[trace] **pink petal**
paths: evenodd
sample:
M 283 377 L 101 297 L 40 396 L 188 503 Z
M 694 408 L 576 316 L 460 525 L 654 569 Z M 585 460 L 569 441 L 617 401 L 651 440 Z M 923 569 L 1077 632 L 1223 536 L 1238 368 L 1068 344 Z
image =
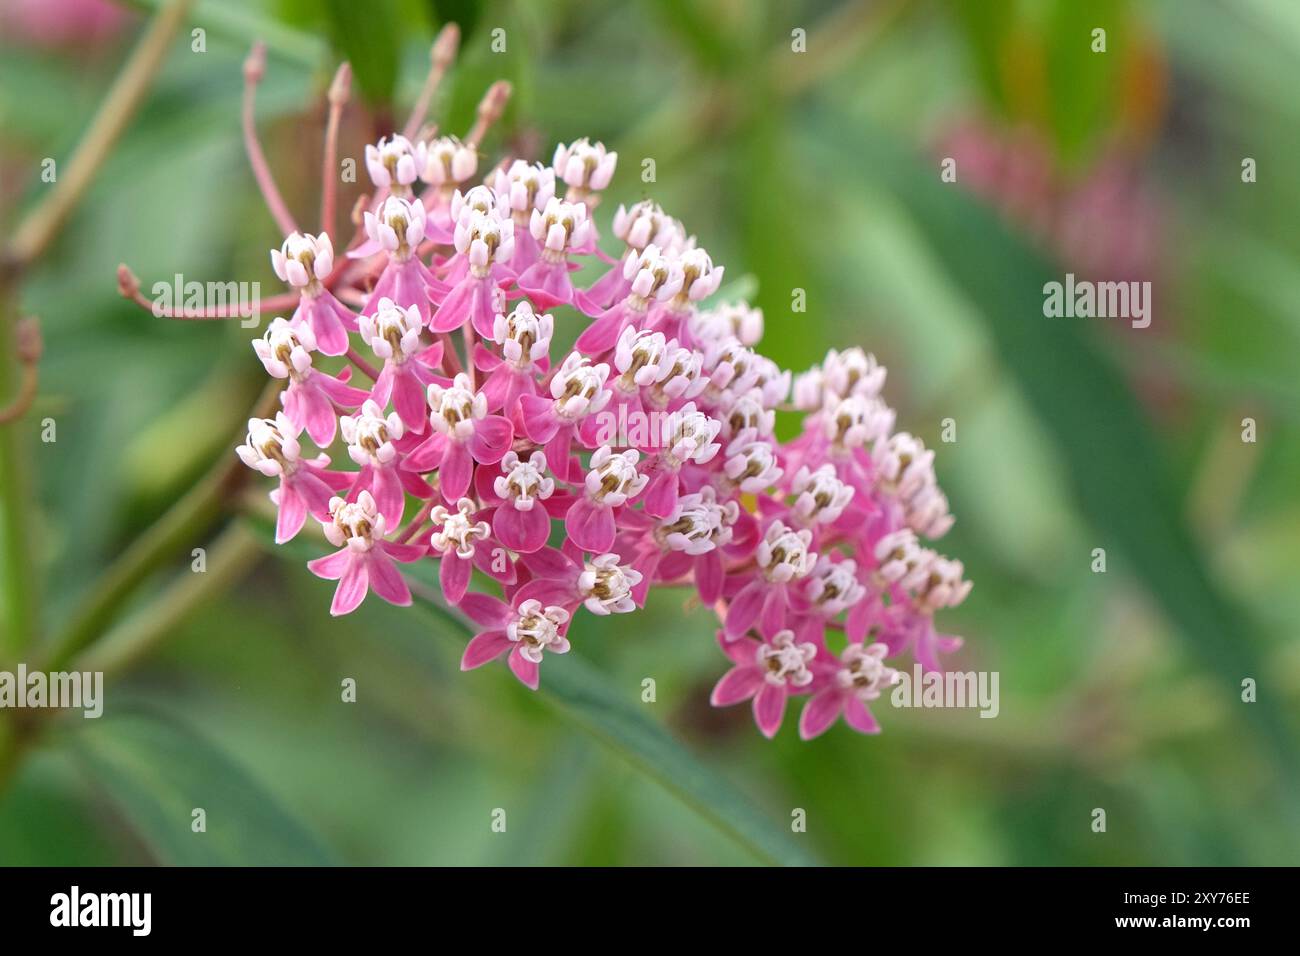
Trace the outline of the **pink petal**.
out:
M 657 548 L 640 553 L 633 561 L 632 567 L 642 575 L 641 581 L 633 587 L 632 596 L 638 607 L 644 607 L 650 588 L 654 582 L 656 572 L 663 558 L 663 552 Z
M 627 322 L 627 308 L 621 303 L 606 311 L 582 332 L 574 344 L 574 349 L 588 355 L 596 355 L 612 349 L 616 344 L 621 333 Z
M 322 297 L 312 298 L 304 297 L 300 315 L 309 326 L 316 340 L 318 350 L 324 355 L 335 356 L 344 354 L 348 347 L 347 330 Z
M 645 490 L 643 497 L 646 512 L 654 517 L 663 518 L 671 515 L 678 502 L 678 474 L 670 469 L 663 469 L 656 473 Z
M 760 630 L 764 637 L 771 638 L 785 627 L 787 604 L 785 585 L 774 585 L 767 589 L 761 612 Z
M 492 628 L 503 628 L 510 618 L 512 613 L 509 605 L 497 598 L 490 595 L 475 592 L 466 594 L 459 606 L 459 611 L 479 625 Z
M 731 600 L 728 606 L 725 623 L 725 633 L 729 639 L 734 639 L 746 633 L 754 625 L 764 605 L 767 591 L 763 584 L 758 578 L 754 578 Z
M 331 615 L 339 616 L 349 613 L 361 604 L 367 593 L 369 583 L 368 562 L 349 552 L 349 560 L 336 589 L 330 610 Z
M 554 438 L 559 428 L 559 422 L 554 412 L 554 400 L 535 395 L 522 395 L 520 401 L 521 416 L 525 433 L 529 439 L 537 443 L 546 444 Z M 550 454 L 548 450 L 547 457 L 550 462 Z
M 446 454 L 439 471 L 439 478 L 442 495 L 447 502 L 453 503 L 463 496 L 468 489 L 472 478 L 473 460 L 469 450 L 464 444 L 448 441 Z
M 495 317 L 497 310 L 493 298 L 493 287 L 490 280 L 477 280 L 470 308 L 470 315 L 472 327 L 485 339 L 492 337 Z
M 512 426 L 507 418 L 497 415 L 489 415 L 477 422 L 469 444 L 474 460 L 484 464 L 496 464 L 510 448 L 513 437 Z
M 385 519 L 388 528 L 396 528 L 400 524 L 406 498 L 394 464 L 376 466 L 373 471 L 373 478 L 370 489 L 380 513 Z
M 589 305 L 595 305 L 605 308 L 626 296 L 628 291 L 628 285 L 622 274 L 624 264 L 620 261 L 586 290 L 584 297 Z
M 296 394 L 303 421 L 294 423 L 304 425 L 312 439 L 319 447 L 324 448 L 333 442 L 337 425 L 337 417 L 333 406 L 325 394 L 308 381 L 301 383 L 293 383 L 288 390 Z M 313 379 L 317 374 L 312 372 Z
M 711 692 L 710 703 L 716 707 L 729 706 L 755 696 L 765 684 L 762 670 L 752 664 L 748 666 L 736 666 L 727 671 L 717 683 Z
M 433 432 L 430 436 L 408 454 L 403 460 L 403 464 L 408 470 L 420 473 L 426 473 L 441 467 L 446 457 L 450 443 L 445 435 L 440 432 Z
M 382 408 L 386 407 L 392 394 L 394 378 L 400 367 L 388 361 L 380 371 L 369 394 L 369 398 Z
M 367 398 L 367 392 L 349 385 L 343 380 L 351 376 L 351 368 L 345 367 L 337 378 L 328 374 L 314 370 L 308 383 L 318 388 L 331 401 L 345 408 L 358 408 Z
M 501 544 L 511 550 L 524 554 L 535 552 L 544 547 L 551 531 L 551 522 L 548 513 L 539 504 L 528 511 L 519 511 L 506 505 L 497 509 L 493 519 L 493 529 Z
M 405 563 L 414 561 L 425 555 L 425 546 L 421 545 L 400 543 L 386 540 L 383 544 L 384 553 L 394 560 Z
M 835 687 L 829 687 L 810 697 L 802 712 L 799 721 L 799 734 L 802 739 L 811 740 L 823 733 L 836 721 L 842 709 L 842 698 L 840 693 Z
M 573 288 L 565 262 L 552 263 L 540 259 L 518 275 L 517 285 L 520 291 L 524 292 L 539 311 L 545 312 L 559 305 L 570 305 L 573 300 Z
M 509 366 L 500 362 L 495 369 L 490 372 L 480 389 L 482 393 L 487 399 L 489 409 L 494 411 L 504 409 L 508 413 L 512 412 L 513 408 L 506 408 L 506 400 L 511 380 L 516 377 Z M 476 357 L 476 365 L 480 364 Z
M 571 506 L 565 518 L 565 527 L 572 541 L 579 547 L 588 552 L 599 553 L 608 552 L 613 546 L 617 531 L 612 509 L 594 502 L 584 495 Z
M 716 548 L 699 556 L 695 564 L 695 579 L 702 602 L 707 606 L 713 606 L 721 595 L 724 578 L 722 561 L 720 551 Z
M 295 488 L 292 482 L 281 480 L 278 498 L 278 509 L 275 540 L 278 545 L 293 539 L 301 529 L 305 521 L 307 512 L 306 504 Z
M 531 661 L 523 657 L 517 648 L 509 655 L 508 662 L 510 669 L 523 684 L 531 689 L 536 690 L 539 685 L 539 664 Z
M 562 552 L 554 548 L 544 547 L 536 551 L 523 554 L 520 560 L 534 577 L 564 580 L 575 578 L 580 572 L 574 561 Z
M 544 606 L 555 605 L 567 607 L 577 606 L 578 594 L 572 580 L 566 581 L 538 578 L 525 583 L 513 594 L 512 601 L 516 606 L 530 599 L 536 599 Z
M 572 426 L 563 426 L 558 429 L 544 447 L 544 452 L 550 469 L 555 476 L 562 481 L 581 485 L 584 476 L 576 457 L 571 456 L 570 452 L 574 431 Z
M 761 645 L 759 641 L 749 637 L 743 637 L 735 639 L 728 638 L 723 634 L 719 634 L 719 644 L 724 654 L 736 665 L 742 667 L 756 666 L 756 656 Z
M 466 277 L 449 291 L 441 305 L 433 315 L 430 324 L 430 330 L 436 333 L 453 331 L 461 327 L 470 316 L 475 288 L 479 283 L 471 277 Z
M 755 721 L 763 735 L 771 739 L 780 728 L 786 706 L 787 694 L 784 688 L 764 682 L 764 685 L 754 698 L 753 711 Z
M 440 559 L 439 580 L 446 600 L 453 605 L 459 604 L 465 596 L 471 575 L 472 561 L 462 559 L 453 552 L 445 555 Z
M 875 734 L 880 732 L 880 726 L 863 702 L 856 697 L 850 697 L 844 702 L 844 715 L 846 723 L 855 730 L 864 734 Z
M 490 630 L 481 633 L 472 638 L 465 649 L 460 666 L 462 671 L 474 669 L 499 657 L 513 646 L 504 630 Z
M 391 557 L 381 548 L 375 548 L 370 552 L 368 564 L 370 587 L 385 601 L 398 606 L 409 606 L 412 602 L 409 588 Z
M 342 577 L 347 568 L 350 555 L 349 550 L 345 548 L 334 553 L 308 562 L 307 567 L 314 574 L 326 580 L 337 580 Z
M 399 368 L 392 373 L 392 399 L 394 408 L 402 422 L 413 431 L 422 432 L 427 422 L 427 407 L 424 389 L 410 368 Z M 381 378 L 388 371 L 391 366 L 386 366 Z M 386 404 L 386 400 L 379 403 L 382 409 Z

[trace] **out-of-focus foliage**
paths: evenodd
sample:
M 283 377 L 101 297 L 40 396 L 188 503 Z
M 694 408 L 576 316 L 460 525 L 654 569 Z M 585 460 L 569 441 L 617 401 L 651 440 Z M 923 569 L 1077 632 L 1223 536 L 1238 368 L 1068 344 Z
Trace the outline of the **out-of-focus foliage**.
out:
M 180 39 L 153 94 L 52 253 L 24 287 L 23 308 L 41 316 L 47 342 L 37 414 L 58 419 L 58 442 L 35 446 L 48 630 L 59 626 L 100 570 L 228 448 L 262 381 L 243 328 L 156 320 L 116 296 L 114 268 L 126 260 L 148 285 L 173 277 L 252 280 L 278 292 L 265 250 L 281 241 L 258 197 L 239 141 L 240 64 L 255 34 L 268 40 L 269 64 L 257 107 L 269 158 L 295 212 L 314 216 L 324 89 L 338 56 L 351 56 L 369 111 L 351 108 L 340 155 L 354 156 L 415 98 L 437 24 L 452 15 L 466 28 L 461 59 L 434 107 L 444 131 L 464 133 L 487 83 L 509 77 L 516 97 L 485 149 L 548 156 L 554 142 L 588 134 L 620 150 L 620 171 L 597 217 L 605 231 L 615 204 L 652 196 L 681 219 L 766 311 L 764 352 L 799 370 L 833 347 L 861 344 L 891 367 L 886 392 L 902 423 L 938 450 L 938 473 L 959 520 L 942 549 L 964 560 L 975 591 L 947 623 L 968 638 L 957 666 L 1000 671 L 1001 715 L 878 708 L 885 733 L 869 740 L 838 727 L 817 742 L 757 739 L 743 710 L 711 711 L 706 694 L 726 663 L 712 642 L 710 615 L 665 595 L 631 618 L 579 618 L 573 630 L 574 675 L 597 669 L 604 688 L 664 727 L 780 831 L 801 807 L 807 856 L 837 863 L 1292 863 L 1300 846 L 1293 798 L 1300 674 L 1300 541 L 1299 234 L 1300 186 L 1288 172 L 1300 147 L 1300 19 L 1288 0 L 1105 0 L 625 3 L 556 2 L 327 4 L 199 0 L 193 22 L 209 31 L 204 54 Z M 424 612 L 367 605 L 345 621 L 327 617 L 328 587 L 290 561 L 262 556 L 167 625 L 159 645 L 130 669 L 109 675 L 103 721 L 59 718 L 0 793 L 0 862 L 751 863 L 759 859 L 740 840 L 498 668 L 459 674 L 460 638 Z M 89 49 L 34 47 L 7 29 L 0 41 L 0 196 L 7 222 L 40 196 L 39 161 L 66 157 L 142 22 L 138 15 Z M 1038 286 L 1074 268 L 1072 253 L 1118 247 L 1138 229 L 1155 237 L 1139 278 L 1154 282 L 1155 322 L 1144 331 L 1101 320 L 1043 318 Z M 953 132 L 974 125 L 990 156 L 1013 144 L 995 188 L 974 189 L 969 171 L 989 158 Z M 1085 213 L 1135 183 L 1145 200 L 1138 218 Z M 126 609 L 147 614 L 165 573 Z M 191 807 L 208 808 L 209 833 L 190 833 Z M 939 182 L 943 157 L 957 158 L 957 183 Z M 1240 441 L 1243 417 L 1257 420 L 1258 443 Z M 1259 704 L 1240 701 L 1244 678 L 1258 682 Z M 1095 547 L 1109 554 L 1107 574 L 1090 572 Z M 807 30 L 808 53 L 791 52 L 793 29 Z M 808 313 L 791 313 L 793 289 L 806 290 Z M 357 703 L 341 702 L 343 679 L 357 680 Z M 1258 182 L 1242 183 L 1243 158 L 1257 161 Z M 1090 829 L 1095 807 L 1107 809 L 1107 833 Z M 642 159 L 655 159 L 657 183 L 641 182 Z M 491 831 L 493 809 L 508 811 L 507 832 Z M 644 678 L 656 680 L 656 703 L 640 701 Z M 1107 53 L 1091 52 L 1095 28 L 1106 29 Z M 491 52 L 493 29 L 505 29 L 506 53 Z M 950 416 L 959 440 L 938 440 Z

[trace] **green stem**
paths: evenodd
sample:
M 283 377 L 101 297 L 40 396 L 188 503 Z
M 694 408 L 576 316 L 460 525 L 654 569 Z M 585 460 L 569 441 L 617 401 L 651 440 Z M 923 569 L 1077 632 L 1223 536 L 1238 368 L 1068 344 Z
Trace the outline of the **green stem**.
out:
M 89 595 L 77 609 L 69 623 L 53 641 L 43 660 L 43 669 L 59 670 L 103 632 L 121 606 L 140 583 L 183 548 L 194 545 L 219 517 L 225 492 L 233 477 L 224 462 L 220 470 L 204 478 L 148 529 L 100 576 Z
M 31 485 L 28 435 L 24 427 L 25 417 L 20 417 L 0 428 L 0 583 L 0 602 L 4 624 L 0 632 L 0 663 L 17 659 L 34 638 L 38 627 L 36 573 L 38 558 L 31 545 Z M 13 329 L 17 321 L 17 288 L 14 273 L 0 274 L 0 401 L 6 401 L 18 384 L 22 371 L 16 351 L 11 345 Z
M 8 257 L 22 268 L 31 263 L 46 249 L 91 182 L 129 121 L 138 109 L 161 66 L 172 40 L 184 22 L 192 0 L 172 0 L 153 20 L 109 90 L 97 114 L 79 143 L 52 191 L 17 227 L 8 251 Z
M 261 542 L 244 523 L 237 521 L 228 526 L 209 547 L 204 572 L 182 571 L 176 581 L 146 607 L 113 629 L 77 663 L 77 669 L 111 673 L 128 668 L 176 631 L 177 627 L 208 599 L 235 584 L 261 552 Z
M 52 642 L 43 661 L 45 669 L 58 670 L 103 634 L 117 612 L 140 583 L 178 553 L 191 549 L 220 518 L 225 502 L 231 498 L 244 476 L 244 470 L 233 457 L 220 459 L 205 477 L 127 548 L 99 579 L 66 626 Z M 284 382 L 272 379 L 264 390 L 252 413 L 253 417 L 264 417 L 273 407 Z
M 10 779 L 15 772 L 20 762 L 21 750 L 21 742 L 14 719 L 6 713 L 0 712 L 0 793 L 3 793 Z

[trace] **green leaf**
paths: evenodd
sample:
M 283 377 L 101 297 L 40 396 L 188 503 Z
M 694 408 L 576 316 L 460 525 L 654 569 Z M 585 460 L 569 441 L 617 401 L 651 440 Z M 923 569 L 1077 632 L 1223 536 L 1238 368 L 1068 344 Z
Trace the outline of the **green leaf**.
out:
M 815 862 L 787 831 L 759 810 L 728 781 L 707 767 L 657 723 L 629 704 L 627 692 L 616 693 L 609 680 L 582 658 L 572 654 L 551 664 L 542 691 L 547 702 L 588 733 L 617 752 L 633 766 L 662 785 L 705 818 L 767 862 L 788 865 L 810 865 Z
M 1240 679 L 1267 673 L 1245 613 L 1229 603 L 1210 574 L 1182 517 L 1156 437 L 1129 385 L 1105 354 L 1085 322 L 1043 317 L 1044 283 L 1062 279 L 1058 270 L 1012 233 L 992 211 L 957 188 L 940 183 L 934 164 L 909 153 L 878 130 L 811 115 L 807 137 L 833 151 L 826 162 L 842 169 L 847 156 L 857 167 L 871 169 L 909 210 L 917 227 L 947 269 L 949 276 L 983 318 L 1000 358 L 1042 420 L 1070 474 L 1081 512 L 1097 532 L 1097 545 L 1121 553 L 1179 631 L 1190 650 L 1208 670 L 1222 699 L 1239 702 Z M 1242 710 L 1291 780 L 1300 780 L 1300 763 L 1287 717 L 1273 702 L 1262 697 Z
M 348 0 L 327 0 L 323 5 L 329 23 L 331 36 L 335 46 L 348 61 L 363 95 L 371 104 L 385 106 L 392 102 L 401 54 L 400 20 L 393 0 L 371 0 L 363 4 Z
M 737 788 L 694 756 L 662 727 L 629 702 L 628 694 L 614 692 L 608 679 L 579 655 L 571 653 L 548 662 L 539 694 L 540 700 L 627 760 L 634 767 L 663 786 L 705 819 L 765 862 L 786 865 L 815 865 L 816 861 L 783 826 L 768 818 Z M 442 622 L 441 633 L 458 641 L 468 640 L 474 633 L 469 623 L 439 601 L 426 581 L 411 581 L 414 604 Z M 271 523 L 258 519 L 251 520 L 261 538 L 273 552 L 294 561 L 319 555 L 320 550 L 301 544 L 302 536 L 287 545 L 275 547 Z
M 227 755 L 171 717 L 142 711 L 128 711 L 84 723 L 66 739 L 72 752 L 86 768 L 99 789 L 114 804 L 144 844 L 162 863 L 180 865 L 330 865 L 333 857 L 307 829 Z M 193 809 L 202 808 L 206 814 L 206 833 L 191 832 Z
M 551 662 L 539 692 L 543 701 L 627 760 L 631 765 L 654 780 L 766 862 L 787 865 L 811 865 L 815 862 L 781 826 L 776 825 L 725 779 L 704 765 L 657 723 L 629 704 L 627 693 L 615 693 L 608 679 L 584 659 L 572 653 Z M 462 619 L 419 588 L 413 592 L 415 603 L 443 620 L 451 632 L 469 638 L 473 632 Z
M 314 67 L 320 63 L 326 50 L 324 45 L 318 38 L 241 5 L 222 0 L 198 0 L 188 19 L 192 26 L 201 27 L 217 35 L 248 44 L 256 40 L 265 42 L 269 53 L 308 67 Z M 168 0 L 128 0 L 129 5 L 148 11 L 158 11 Z

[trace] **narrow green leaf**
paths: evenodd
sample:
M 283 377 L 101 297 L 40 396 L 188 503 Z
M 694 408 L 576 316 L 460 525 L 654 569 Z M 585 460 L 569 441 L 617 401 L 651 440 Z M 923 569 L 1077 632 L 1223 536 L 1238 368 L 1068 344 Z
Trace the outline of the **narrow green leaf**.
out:
M 198 0 L 189 18 L 190 26 L 203 28 L 217 35 L 248 44 L 256 40 L 262 40 L 271 54 L 307 67 L 314 67 L 320 64 L 326 52 L 325 45 L 316 37 L 243 6 L 217 0 Z M 168 0 L 127 0 L 129 5 L 148 11 L 158 11 Z
M 323 4 L 334 45 L 349 62 L 363 95 L 371 104 L 386 105 L 391 103 L 396 83 L 401 51 L 401 36 L 396 8 L 392 0 L 374 0 L 361 4 L 348 0 L 328 0 Z
M 1267 674 L 1246 614 L 1229 603 L 1208 571 L 1183 520 L 1158 442 L 1136 397 L 1083 321 L 1048 319 L 1043 316 L 1044 284 L 1064 277 L 1009 230 L 992 211 L 957 188 L 941 184 L 934 164 L 909 153 L 876 129 L 848 125 L 814 114 L 808 121 L 808 141 L 824 144 L 835 155 L 825 157 L 829 164 L 870 169 L 899 197 L 956 285 L 983 317 L 1001 359 L 1053 437 L 1072 478 L 1081 512 L 1098 533 L 1097 545 L 1120 553 L 1163 608 L 1224 699 L 1239 702 L 1241 678 Z M 1300 779 L 1300 763 L 1286 714 L 1264 696 L 1242 710 L 1292 781 Z
M 764 862 L 788 865 L 815 865 L 816 861 L 783 826 L 767 817 L 731 783 L 703 763 L 658 724 L 629 702 L 628 695 L 615 693 L 606 677 L 574 652 L 549 662 L 539 694 L 541 700 L 627 760 L 631 765 L 667 789 L 722 832 L 726 833 Z M 438 619 L 444 625 L 438 630 L 454 640 L 467 641 L 474 633 L 470 624 L 443 604 L 427 582 L 411 581 L 415 605 Z M 269 549 L 293 561 L 318 556 L 296 541 L 276 548 L 270 523 L 255 519 L 249 519 Z
M 179 865 L 328 865 L 335 861 L 313 834 L 227 755 L 168 715 L 131 711 L 84 722 L 68 736 L 67 743 L 98 786 L 161 863 Z M 193 812 L 200 807 L 205 813 L 206 832 L 192 832 Z

